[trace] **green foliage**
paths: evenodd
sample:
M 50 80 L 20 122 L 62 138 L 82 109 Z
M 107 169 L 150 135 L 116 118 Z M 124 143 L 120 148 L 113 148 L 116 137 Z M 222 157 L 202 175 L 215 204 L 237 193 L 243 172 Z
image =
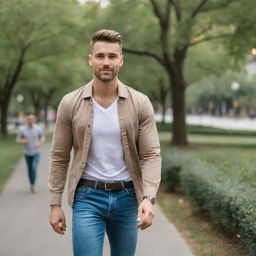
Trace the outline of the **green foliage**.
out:
M 241 239 L 247 248 L 251 256 L 255 255 L 256 251 L 256 208 L 255 210 L 256 198 L 252 195 L 256 194 L 256 190 L 246 183 L 242 183 L 235 178 L 232 177 L 225 174 L 217 168 L 206 163 L 182 151 L 171 149 L 167 149 L 163 157 L 165 157 L 162 177 L 171 177 L 172 168 L 180 168 L 180 181 L 182 188 L 189 197 L 203 210 L 208 211 L 213 218 L 224 227 L 238 233 L 241 237 Z M 163 183 L 168 184 L 164 178 L 163 179 Z
M 254 150 L 244 150 L 246 149 L 240 150 L 230 149 L 228 150 L 224 150 L 200 151 L 196 151 L 192 153 L 203 161 L 208 163 L 210 165 L 217 167 L 221 171 L 226 174 L 237 179 L 241 182 L 249 183 L 252 187 L 256 188 L 256 172 L 254 160 L 255 160 L 255 154 Z
M 9 137 L 1 137 L 0 135 L 0 142 L 1 146 L 0 151 L 0 193 L 5 183 L 13 172 L 14 168 L 21 156 L 22 147 L 15 142 L 15 136 L 17 135 L 12 134 L 7 136 Z

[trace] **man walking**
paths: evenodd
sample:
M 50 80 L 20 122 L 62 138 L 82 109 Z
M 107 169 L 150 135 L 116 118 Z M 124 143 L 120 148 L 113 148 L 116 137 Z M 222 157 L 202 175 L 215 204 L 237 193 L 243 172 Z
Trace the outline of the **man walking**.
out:
M 26 116 L 27 125 L 20 129 L 18 133 L 16 141 L 19 143 L 24 145 L 24 154 L 26 161 L 28 170 L 28 174 L 30 185 L 30 191 L 35 194 L 35 187 L 36 177 L 37 167 L 39 162 L 40 152 L 40 148 L 43 143 L 44 139 L 44 136 L 42 130 L 39 126 L 35 124 L 36 120 L 35 116 L 32 114 L 30 114 Z
M 65 217 L 60 205 L 70 159 L 70 150 L 74 150 L 73 160 L 69 174 L 68 197 L 68 203 L 73 209 L 72 229 L 73 239 L 73 251 L 75 256 L 102 256 L 105 230 L 109 239 L 112 256 L 135 256 L 138 228 L 143 230 L 150 226 L 154 215 L 153 206 L 160 179 L 161 162 L 159 141 L 154 119 L 153 108 L 148 98 L 144 95 L 125 85 L 119 81 L 117 76 L 120 68 L 123 64 L 122 45 L 122 37 L 118 32 L 110 30 L 100 30 L 93 35 L 91 41 L 91 52 L 89 56 L 89 63 L 93 71 L 93 80 L 86 85 L 64 96 L 59 106 L 51 151 L 51 165 L 49 175 L 50 205 L 51 204 L 50 223 L 55 231 L 60 234 L 64 234 L 66 227 Z

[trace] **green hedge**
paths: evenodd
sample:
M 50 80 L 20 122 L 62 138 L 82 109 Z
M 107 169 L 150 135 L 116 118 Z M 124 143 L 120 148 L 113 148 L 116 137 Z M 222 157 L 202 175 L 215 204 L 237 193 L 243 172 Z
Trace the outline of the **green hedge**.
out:
M 162 153 L 163 159 L 162 181 L 164 186 L 169 190 L 173 190 L 174 187 L 180 184 L 185 193 L 202 209 L 208 211 L 213 218 L 226 228 L 235 232 L 241 236 L 241 239 L 247 248 L 250 256 L 256 256 L 256 190 L 245 183 L 241 183 L 236 179 L 226 175 L 215 167 L 207 165 L 206 163 L 186 153 L 173 149 L 171 150 L 166 150 Z M 173 184 L 175 179 L 176 184 Z M 178 172 L 174 170 L 179 170 Z
M 224 129 L 211 127 L 196 125 L 187 125 L 188 132 L 191 134 L 196 134 L 215 135 L 220 135 L 235 136 L 233 135 L 242 136 L 240 135 L 247 136 L 256 136 L 256 132 L 254 131 L 233 130 L 228 129 Z M 157 125 L 158 131 L 172 131 L 172 125 L 171 123 L 167 123 L 163 124 L 158 122 Z

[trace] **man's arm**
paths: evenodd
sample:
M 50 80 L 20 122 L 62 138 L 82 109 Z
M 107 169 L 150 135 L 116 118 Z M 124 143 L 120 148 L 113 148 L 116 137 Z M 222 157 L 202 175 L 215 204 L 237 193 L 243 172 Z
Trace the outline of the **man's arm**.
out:
M 50 154 L 51 152 L 51 157 L 49 174 L 48 179 L 48 186 L 50 193 L 50 205 L 61 205 L 61 200 L 64 189 L 68 169 L 70 160 L 70 154 L 72 146 L 72 121 L 70 117 L 70 107 L 65 96 L 61 102 L 58 109 L 57 113 L 57 117 L 54 131 L 53 135 L 53 139 Z
M 36 147 L 39 148 L 42 146 L 45 140 L 45 139 L 42 129 L 40 128 L 39 134 L 39 138 L 36 143 Z
M 159 140 L 154 117 L 154 113 L 152 105 L 147 97 L 142 105 L 139 120 L 139 129 L 138 144 L 139 156 L 141 164 L 142 177 L 143 185 L 143 196 L 150 196 L 155 197 L 160 183 L 161 175 L 161 164 L 160 147 Z M 145 198 L 139 206 L 138 211 L 138 227 L 143 230 L 150 226 L 154 217 L 154 213 L 152 204 L 149 199 Z
M 53 140 L 51 150 L 51 161 L 48 179 L 48 186 L 50 193 L 50 204 L 51 208 L 50 217 L 50 223 L 55 231 L 58 233 L 63 234 L 66 229 L 65 217 L 61 207 L 62 194 L 63 194 L 69 164 L 70 160 L 70 154 L 72 146 L 72 121 L 70 115 L 70 107 L 64 96 L 61 102 L 58 109 L 56 122 L 53 136 Z
M 24 136 L 21 130 L 19 130 L 19 131 L 16 138 L 16 142 L 20 144 L 24 144 L 23 145 L 27 144 L 27 140 Z

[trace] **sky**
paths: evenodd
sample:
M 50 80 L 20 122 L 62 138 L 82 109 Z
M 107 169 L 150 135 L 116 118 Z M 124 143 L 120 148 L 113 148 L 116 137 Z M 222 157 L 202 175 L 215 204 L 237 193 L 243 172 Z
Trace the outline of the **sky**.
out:
M 77 0 L 82 4 L 86 3 L 84 2 L 92 1 L 101 3 L 101 4 L 103 8 L 108 6 L 109 4 L 109 0 Z

